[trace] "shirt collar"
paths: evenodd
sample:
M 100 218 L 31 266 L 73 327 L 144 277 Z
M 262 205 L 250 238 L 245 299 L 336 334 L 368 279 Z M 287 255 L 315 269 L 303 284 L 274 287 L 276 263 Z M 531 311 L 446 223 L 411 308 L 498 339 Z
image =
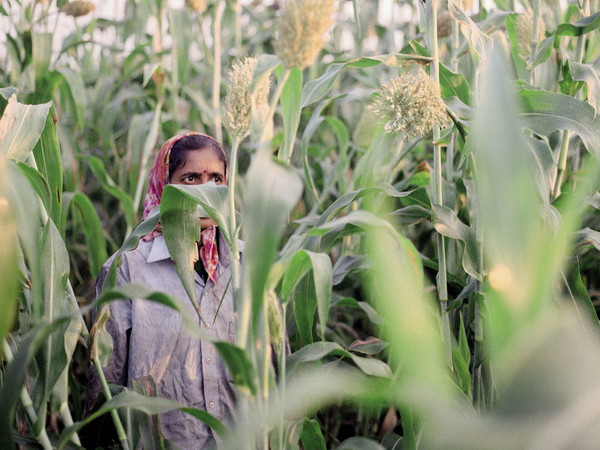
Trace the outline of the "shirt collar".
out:
M 149 254 L 147 258 L 147 263 L 155 262 L 171 258 L 166 245 L 163 234 L 161 234 L 153 239 L 151 248 Z

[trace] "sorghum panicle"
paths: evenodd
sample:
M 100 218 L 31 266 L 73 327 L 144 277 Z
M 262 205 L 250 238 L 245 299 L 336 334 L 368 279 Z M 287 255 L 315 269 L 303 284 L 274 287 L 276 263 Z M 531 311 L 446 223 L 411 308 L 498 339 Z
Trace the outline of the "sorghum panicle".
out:
M 67 15 L 75 17 L 79 17 L 84 16 L 95 10 L 96 6 L 93 2 L 85 0 L 73 0 L 63 5 L 60 10 Z
M 392 79 L 378 90 L 378 94 L 369 107 L 384 125 L 384 131 L 389 134 L 395 133 L 402 134 L 409 138 L 419 138 L 431 133 L 434 127 L 441 128 L 447 123 L 446 107 L 441 97 L 439 85 L 432 80 L 423 70 L 419 69 L 416 73 L 408 73 Z
M 518 15 L 515 26 L 517 35 L 518 47 L 518 51 L 519 55 L 526 59 L 530 56 L 533 33 L 533 19 L 531 10 L 527 10 L 523 13 Z M 544 22 L 540 19 L 538 26 L 538 37 L 539 35 L 538 44 L 545 36 L 545 27 Z
M 335 8 L 335 0 L 287 0 L 281 15 L 277 21 L 277 37 L 274 42 L 275 52 L 286 67 L 298 67 L 302 69 L 310 66 L 325 44 L 326 40 L 325 35 L 333 25 L 335 21 L 331 18 Z
M 270 87 L 270 78 L 266 77 L 256 88 L 253 96 L 252 91 L 252 81 L 257 62 L 257 58 L 247 57 L 242 60 L 235 62 L 228 74 L 229 82 L 229 88 L 225 99 L 224 108 L 224 115 L 223 119 L 224 125 L 232 134 L 242 140 L 250 133 L 251 125 L 251 116 L 253 108 L 258 111 L 268 109 L 268 98 Z
M 205 0 L 185 0 L 185 2 L 186 6 L 196 12 L 201 13 L 205 11 L 207 7 Z

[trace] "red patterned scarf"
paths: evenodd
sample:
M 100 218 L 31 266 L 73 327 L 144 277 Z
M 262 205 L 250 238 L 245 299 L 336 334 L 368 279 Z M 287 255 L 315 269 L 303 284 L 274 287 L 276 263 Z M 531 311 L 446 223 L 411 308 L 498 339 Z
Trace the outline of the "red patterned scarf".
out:
M 197 132 L 187 132 L 175 136 L 166 141 L 160 149 L 157 156 L 154 164 L 149 173 L 149 184 L 145 199 L 142 220 L 144 220 L 153 209 L 160 204 L 160 201 L 165 185 L 169 183 L 169 162 L 171 150 L 175 143 L 186 136 L 195 135 L 199 135 L 212 139 L 223 152 L 221 145 L 211 137 Z M 199 256 L 208 275 L 208 277 L 213 283 L 216 282 L 216 270 L 218 263 L 218 251 L 216 241 L 216 227 L 212 226 L 202 231 L 199 246 Z M 160 222 L 156 229 L 148 235 L 144 236 L 143 240 L 148 241 L 162 234 Z M 227 174 L 225 174 L 225 183 L 227 180 Z

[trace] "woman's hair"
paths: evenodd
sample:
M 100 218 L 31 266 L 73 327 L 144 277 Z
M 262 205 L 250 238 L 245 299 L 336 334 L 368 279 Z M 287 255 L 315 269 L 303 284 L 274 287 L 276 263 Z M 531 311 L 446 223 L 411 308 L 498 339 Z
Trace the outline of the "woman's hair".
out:
M 168 170 L 170 183 L 170 177 L 173 173 L 184 165 L 186 160 L 186 156 L 189 151 L 193 151 L 207 149 L 213 149 L 224 164 L 225 174 L 227 173 L 227 159 L 223 149 L 216 140 L 204 135 L 193 134 L 184 137 L 178 140 L 171 149 L 169 160 L 169 166 Z

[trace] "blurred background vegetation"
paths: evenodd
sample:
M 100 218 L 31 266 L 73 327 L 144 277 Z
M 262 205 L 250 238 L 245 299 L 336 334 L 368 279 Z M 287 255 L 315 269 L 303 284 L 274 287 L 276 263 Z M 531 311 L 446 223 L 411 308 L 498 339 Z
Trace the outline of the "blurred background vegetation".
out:
M 157 0 L 115 2 L 4 0 L 0 5 L 0 111 L 0 250 L 2 373 L 0 446 L 95 446 L 94 430 L 85 429 L 83 405 L 91 354 L 86 343 L 94 283 L 101 266 L 139 225 L 152 153 L 163 141 L 182 130 L 204 131 L 236 150 L 240 178 L 234 189 L 236 208 L 241 211 L 241 237 L 258 250 L 244 261 L 244 276 L 253 293 L 237 293 L 252 302 L 255 315 L 247 345 L 221 351 L 246 362 L 241 373 L 241 414 L 227 434 L 230 447 L 325 448 L 588 448 L 598 442 L 600 344 L 598 340 L 599 274 L 599 221 L 600 83 L 600 17 L 597 0 L 393 1 L 317 1 L 332 5 L 332 21 L 322 48 L 306 66 L 286 62 L 281 49 L 281 17 L 289 1 L 198 0 L 175 3 Z M 273 117 L 252 126 L 250 137 L 240 143 L 222 124 L 233 64 L 248 55 L 258 58 L 253 82 L 270 75 Z M 439 86 L 446 121 L 416 137 L 385 125 L 417 115 L 417 98 L 390 92 L 391 80 L 421 69 Z M 276 376 L 262 373 L 257 349 L 266 335 L 269 299 L 277 297 L 281 300 L 292 351 Z M 130 408 L 153 414 L 172 406 L 116 395 L 104 412 L 119 409 L 132 447 L 141 433 L 155 437 L 141 419 L 130 419 Z M 370 105 L 387 95 L 393 98 L 390 116 Z M 269 227 L 256 214 L 268 210 L 266 220 L 286 227 Z M 279 164 L 259 158 L 267 151 Z

